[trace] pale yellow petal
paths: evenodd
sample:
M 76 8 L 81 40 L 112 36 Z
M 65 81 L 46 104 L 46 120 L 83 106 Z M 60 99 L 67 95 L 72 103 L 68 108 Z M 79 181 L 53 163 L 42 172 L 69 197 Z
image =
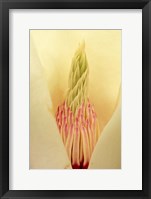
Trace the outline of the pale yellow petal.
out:
M 89 169 L 120 169 L 121 167 L 121 100 L 119 100 L 117 107 L 111 119 L 107 125 L 104 129 L 96 146 L 91 158 L 89 166 Z
M 44 77 L 44 70 L 38 57 L 32 36 L 30 38 L 30 169 L 58 169 L 71 168 L 69 160 L 64 146 L 61 138 L 59 134 L 55 119 L 48 110 L 48 106 L 51 109 L 52 106 L 50 97 L 45 78 Z
M 89 85 L 89 90 L 90 100 L 93 105 L 94 103 L 94 108 L 97 114 L 100 123 L 102 121 L 103 125 L 106 125 L 107 123 L 110 119 L 115 109 L 117 99 L 121 82 L 121 31 L 119 30 L 100 30 L 102 31 L 97 31 L 93 34 L 91 34 L 91 39 L 89 38 L 86 50 L 88 59 L 89 67 L 89 80 L 90 78 Z

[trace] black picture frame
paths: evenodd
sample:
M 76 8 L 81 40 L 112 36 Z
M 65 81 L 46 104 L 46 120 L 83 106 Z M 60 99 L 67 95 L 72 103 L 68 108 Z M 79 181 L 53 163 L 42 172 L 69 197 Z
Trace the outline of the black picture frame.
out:
M 150 65 L 151 61 L 150 57 L 151 57 L 150 51 L 151 45 L 151 4 L 150 0 L 0 0 L 0 197 L 5 199 L 10 198 L 63 198 L 85 198 L 83 197 L 92 198 L 124 198 L 136 198 L 147 199 L 151 198 L 151 129 L 150 125 L 151 101 L 151 92 L 149 92 L 151 89 L 151 70 Z M 89 191 L 83 190 L 63 190 L 65 191 L 57 190 L 58 191 L 50 190 L 43 191 L 39 190 L 38 191 L 32 190 L 9 190 L 9 33 L 9 13 L 9 9 L 142 9 L 142 83 L 142 125 L 143 123 L 142 130 L 142 190 L 96 190 L 98 191 L 90 190 Z

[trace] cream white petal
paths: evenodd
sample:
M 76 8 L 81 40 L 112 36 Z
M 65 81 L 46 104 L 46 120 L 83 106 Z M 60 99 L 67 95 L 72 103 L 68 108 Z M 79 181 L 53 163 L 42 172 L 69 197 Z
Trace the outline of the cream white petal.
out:
M 44 71 L 43 67 L 40 62 L 38 54 L 37 55 L 36 50 L 32 36 L 30 38 L 30 169 L 58 169 L 71 168 L 70 162 L 67 155 L 66 151 L 61 138 L 59 134 L 55 119 L 52 115 L 48 110 L 48 106 L 51 110 L 52 106 L 51 101 L 48 90 L 46 80 L 44 76 Z
M 90 162 L 89 169 L 120 169 L 121 167 L 121 98 L 120 100 L 119 98 L 117 107 L 111 119 L 106 126 L 103 131 L 96 146 L 91 158 Z

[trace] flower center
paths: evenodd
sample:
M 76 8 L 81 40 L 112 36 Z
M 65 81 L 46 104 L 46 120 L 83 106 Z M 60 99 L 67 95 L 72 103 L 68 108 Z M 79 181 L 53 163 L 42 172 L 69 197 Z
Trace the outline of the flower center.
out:
M 85 47 L 84 42 L 78 49 L 75 54 L 72 61 L 72 65 L 69 77 L 69 88 L 66 97 L 65 102 L 59 106 L 56 115 L 56 119 L 57 123 L 62 139 L 67 151 L 70 160 L 72 165 L 72 168 L 77 169 L 84 169 L 88 168 L 89 162 L 94 148 L 97 141 L 99 137 L 100 133 L 97 117 L 93 107 L 90 102 L 87 96 L 88 86 L 88 64 L 84 48 Z

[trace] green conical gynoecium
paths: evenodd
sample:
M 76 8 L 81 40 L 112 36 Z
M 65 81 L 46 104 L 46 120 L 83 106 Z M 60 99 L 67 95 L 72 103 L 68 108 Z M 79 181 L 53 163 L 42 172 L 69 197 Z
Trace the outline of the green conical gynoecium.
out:
M 66 100 L 68 107 L 70 107 L 73 113 L 76 114 L 76 111 L 79 106 L 84 102 L 86 102 L 87 98 L 88 84 L 88 75 L 89 73 L 88 64 L 85 51 L 85 43 L 83 42 L 79 47 L 74 56 L 72 60 L 71 69 L 69 77 L 69 89 L 68 91 Z

